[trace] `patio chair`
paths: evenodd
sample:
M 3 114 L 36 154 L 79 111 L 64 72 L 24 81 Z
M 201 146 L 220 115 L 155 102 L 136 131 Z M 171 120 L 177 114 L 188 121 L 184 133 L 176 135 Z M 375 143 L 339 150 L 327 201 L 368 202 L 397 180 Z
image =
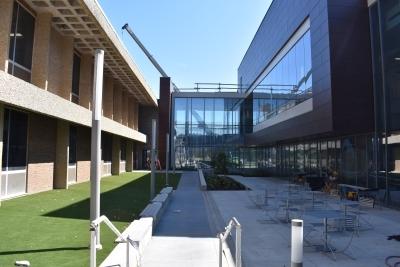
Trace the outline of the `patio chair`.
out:
M 258 209 L 262 209 L 262 207 L 264 204 L 264 198 L 263 191 L 254 191 L 248 190 L 248 196 L 251 202 L 255 206 L 252 206 Z
M 345 255 L 354 260 L 356 260 L 351 250 L 351 246 L 355 236 L 359 236 L 359 219 L 357 215 L 347 215 L 342 219 L 335 221 L 337 228 L 332 225 L 329 225 L 328 230 L 329 234 L 328 235 L 328 246 L 330 248 L 335 261 L 336 259 L 336 254 L 341 254 Z
M 364 230 L 362 231 L 374 229 L 374 227 L 373 225 L 368 218 L 369 214 L 368 210 L 365 209 L 370 208 L 370 204 L 366 205 L 365 203 L 360 203 L 359 201 L 359 205 L 353 208 L 352 207 L 348 208 L 347 209 L 347 214 L 357 216 L 358 224 L 358 231 Z

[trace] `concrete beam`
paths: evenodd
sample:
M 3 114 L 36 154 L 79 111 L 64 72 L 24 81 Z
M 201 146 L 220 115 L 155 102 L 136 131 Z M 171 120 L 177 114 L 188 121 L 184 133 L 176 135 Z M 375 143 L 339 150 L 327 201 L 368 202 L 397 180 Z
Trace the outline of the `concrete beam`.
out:
M 9 49 L 10 37 L 10 32 L 12 20 L 13 8 L 14 0 L 1 0 L 0 3 L 0 70 L 7 72 L 8 70 Z
M 86 126 L 91 127 L 91 120 L 92 112 L 84 107 L 75 104 L 54 94 L 39 88 L 7 73 L 0 71 L 0 102 L 2 102 L 16 107 L 42 114 L 59 119 Z M 102 130 L 109 133 L 114 134 L 133 140 L 144 143 L 146 143 L 146 135 L 125 126 L 108 118 L 102 117 Z

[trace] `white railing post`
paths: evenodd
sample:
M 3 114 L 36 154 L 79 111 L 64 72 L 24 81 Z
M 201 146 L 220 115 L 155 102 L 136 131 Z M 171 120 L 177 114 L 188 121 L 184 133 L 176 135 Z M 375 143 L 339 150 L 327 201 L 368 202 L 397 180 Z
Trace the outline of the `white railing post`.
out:
M 224 243 L 232 230 L 234 226 L 236 231 L 235 238 L 235 265 L 236 267 L 240 267 L 242 266 L 241 253 L 241 226 L 237 219 L 234 216 L 229 222 L 224 232 L 218 235 L 219 241 L 219 267 L 222 267 L 222 261 L 223 247 Z
M 127 251 L 126 252 L 126 267 L 130 267 L 130 263 L 129 250 L 130 243 L 129 242 L 129 235 L 127 238 L 126 247 Z
M 236 267 L 241 267 L 242 263 L 241 258 L 241 225 L 239 224 L 237 225 L 236 226 L 236 248 L 235 259 Z
M 219 265 L 217 266 L 222 267 L 222 262 L 223 246 L 223 235 L 221 234 L 219 234 L 218 238 L 219 236 Z
M 97 227 L 91 227 L 90 231 L 91 235 L 90 252 L 90 267 L 96 267 L 96 255 L 97 251 L 96 244 L 96 235 L 97 235 L 96 231 Z
M 132 241 L 129 236 L 129 234 L 127 237 L 123 237 L 121 233 L 119 231 L 106 216 L 103 215 L 98 218 L 92 222 L 90 227 L 91 235 L 90 258 L 90 267 L 96 267 L 96 248 L 95 243 L 96 245 L 97 232 L 99 231 L 99 227 L 101 223 L 105 223 L 109 228 L 121 241 L 121 243 L 126 243 L 127 247 L 126 248 L 126 267 L 130 267 L 130 251 L 129 246 L 131 246 L 136 250 L 137 256 L 137 266 L 139 267 L 141 266 L 140 253 L 138 248 Z

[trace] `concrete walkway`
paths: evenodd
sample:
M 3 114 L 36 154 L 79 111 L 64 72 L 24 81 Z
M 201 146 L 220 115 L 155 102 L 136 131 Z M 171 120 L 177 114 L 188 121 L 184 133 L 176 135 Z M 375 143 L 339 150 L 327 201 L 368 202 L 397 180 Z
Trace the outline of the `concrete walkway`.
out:
M 184 267 L 214 267 L 218 266 L 218 239 L 213 236 L 208 219 L 208 210 L 203 197 L 202 193 L 199 188 L 198 172 L 184 172 L 180 180 L 178 187 L 173 196 L 156 229 L 152 240 L 146 249 L 142 258 L 142 263 L 144 267 L 161 267 L 165 266 Z

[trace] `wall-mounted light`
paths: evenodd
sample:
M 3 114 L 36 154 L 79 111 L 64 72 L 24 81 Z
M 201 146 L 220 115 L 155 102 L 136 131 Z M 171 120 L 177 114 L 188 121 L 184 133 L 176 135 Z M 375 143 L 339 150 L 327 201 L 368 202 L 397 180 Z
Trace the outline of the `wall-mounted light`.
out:
M 395 57 L 394 60 L 396 61 L 400 61 L 400 57 Z
M 23 35 L 20 33 L 15 33 L 17 34 L 13 33 L 10 33 L 10 37 L 14 37 L 14 36 L 18 37 L 22 37 Z

